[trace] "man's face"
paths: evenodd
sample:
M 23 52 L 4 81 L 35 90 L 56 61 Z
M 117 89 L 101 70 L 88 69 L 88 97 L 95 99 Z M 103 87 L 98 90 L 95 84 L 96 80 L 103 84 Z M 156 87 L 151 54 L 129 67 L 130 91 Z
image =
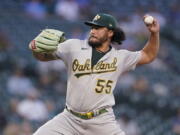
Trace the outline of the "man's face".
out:
M 109 41 L 111 37 L 110 36 L 110 30 L 109 30 L 105 27 L 92 26 L 91 29 L 89 36 L 88 42 L 90 46 L 95 47 L 93 48 L 100 47 L 101 47 L 103 43 L 108 41 L 108 39 Z

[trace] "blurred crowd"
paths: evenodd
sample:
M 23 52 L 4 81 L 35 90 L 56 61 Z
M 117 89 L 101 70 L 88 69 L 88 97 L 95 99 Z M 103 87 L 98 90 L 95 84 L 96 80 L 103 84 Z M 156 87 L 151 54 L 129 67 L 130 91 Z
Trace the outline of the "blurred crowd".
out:
M 99 6 L 99 4 L 108 6 L 105 0 L 99 0 L 96 5 L 96 0 L 25 0 L 27 1 L 15 0 L 18 2 L 22 2 L 22 8 L 20 14 L 24 13 L 25 17 L 43 22 L 45 20 L 51 20 L 52 16 L 61 20 L 68 21 L 74 23 L 74 28 L 68 30 L 69 33 L 67 38 L 77 38 L 84 39 L 87 35 L 87 31 L 75 25 L 77 22 L 90 19 L 98 12 L 104 12 L 111 13 L 118 18 L 119 26 L 124 30 L 127 35 L 127 39 L 120 48 L 124 48 L 130 50 L 137 50 L 143 47 L 147 39 L 148 33 L 145 26 L 142 21 L 143 14 L 149 14 L 155 16 L 160 21 L 161 29 L 161 47 L 158 57 L 154 62 L 139 69 L 139 70 L 124 74 L 119 80 L 116 90 L 116 94 L 120 94 L 124 91 L 128 91 L 140 94 L 143 97 L 153 94 L 161 98 L 180 98 L 180 81 L 179 77 L 180 73 L 180 62 L 178 57 L 180 49 L 178 45 L 180 42 L 177 30 L 172 27 L 177 28 L 180 21 L 180 5 L 178 1 L 174 0 L 168 7 L 163 15 L 163 7 L 158 7 L 155 2 L 147 9 L 136 7 L 134 11 L 130 11 L 132 6 L 130 0 L 128 7 L 125 7 L 130 14 L 126 16 L 126 10 L 122 12 L 113 11 L 111 6 L 112 11 L 106 10 Z M 0 135 L 30 135 L 42 124 L 63 110 L 65 101 L 67 76 L 65 66 L 63 62 L 59 60 L 50 62 L 41 62 L 34 59 L 30 51 L 21 55 L 17 53 L 19 47 L 17 42 L 12 40 L 10 35 L 4 31 L 5 27 L 1 28 L 3 21 L 0 21 L 0 105 Z M 117 119 L 120 126 L 128 135 L 142 135 L 138 122 L 125 113 L 117 114 L 118 115 Z M 176 100 L 174 104 L 175 108 L 170 117 L 171 128 L 172 134 L 168 135 L 180 134 L 180 100 Z M 28 44 L 24 44 L 24 48 L 27 50 Z M 9 18 L 15 14 L 7 12 L 9 13 Z M 142 5 L 144 0 L 139 0 Z M 117 104 L 121 104 L 118 100 L 117 100 Z M 29 28 L 28 31 L 32 31 Z M 122 0 L 122 5 L 124 1 Z M 116 6 L 117 3 L 113 5 Z
M 42 19 L 46 17 L 48 17 L 48 15 L 55 14 L 63 19 L 65 19 L 69 21 L 74 21 L 84 17 L 88 15 L 90 12 L 89 13 L 90 7 L 90 0 L 26 0 L 28 1 L 24 3 L 24 9 L 25 11 L 28 15 L 37 19 Z

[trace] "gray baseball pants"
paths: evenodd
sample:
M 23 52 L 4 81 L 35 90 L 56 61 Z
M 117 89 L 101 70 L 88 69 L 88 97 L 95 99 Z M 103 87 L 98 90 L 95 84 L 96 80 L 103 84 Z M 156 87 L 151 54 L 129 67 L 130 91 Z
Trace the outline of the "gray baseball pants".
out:
M 62 113 L 59 114 L 39 128 L 33 135 L 125 135 L 125 134 L 119 127 L 115 119 L 115 117 L 112 108 L 109 108 L 107 112 L 91 119 L 87 120 L 82 119 L 75 116 L 69 112 L 65 109 Z

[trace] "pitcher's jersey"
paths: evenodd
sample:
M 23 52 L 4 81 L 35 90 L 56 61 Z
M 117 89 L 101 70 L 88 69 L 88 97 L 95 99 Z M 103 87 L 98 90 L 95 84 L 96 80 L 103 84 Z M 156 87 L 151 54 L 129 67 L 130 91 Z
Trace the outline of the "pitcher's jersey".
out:
M 106 106 L 114 106 L 115 102 L 113 93 L 117 80 L 122 73 L 131 69 L 135 68 L 135 67 L 141 56 L 140 51 L 135 52 L 131 52 L 127 50 L 117 50 L 113 48 L 98 61 L 92 68 L 91 65 L 92 51 L 92 47 L 88 45 L 87 40 L 71 39 L 58 45 L 58 49 L 55 53 L 56 56 L 64 61 L 67 67 L 68 71 L 67 91 L 66 100 L 66 105 L 73 110 L 79 112 L 86 112 Z

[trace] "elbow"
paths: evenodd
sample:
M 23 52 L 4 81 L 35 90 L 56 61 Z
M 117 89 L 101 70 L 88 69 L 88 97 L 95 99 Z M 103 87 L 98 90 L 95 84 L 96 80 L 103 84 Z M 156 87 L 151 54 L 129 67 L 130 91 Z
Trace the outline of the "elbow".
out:
M 148 63 L 150 63 L 156 59 L 157 55 L 149 55 L 148 58 Z
M 146 64 L 147 62 L 147 64 L 150 63 L 156 59 L 157 55 L 158 54 L 147 54 Z
M 153 54 L 152 53 L 149 57 L 149 63 L 150 63 L 156 59 L 157 57 L 157 53 Z
M 143 51 L 142 52 L 141 50 L 142 54 L 141 58 L 138 64 L 140 65 L 144 64 L 148 64 L 155 60 L 155 59 L 157 56 L 157 54 L 153 54 L 147 53 Z
M 154 61 L 156 57 L 152 57 L 154 58 L 150 58 L 147 62 L 147 64 L 153 62 Z
M 146 59 L 146 64 L 148 64 L 152 62 L 156 59 L 157 55 L 151 55 L 153 56 L 148 56 L 147 61 Z

